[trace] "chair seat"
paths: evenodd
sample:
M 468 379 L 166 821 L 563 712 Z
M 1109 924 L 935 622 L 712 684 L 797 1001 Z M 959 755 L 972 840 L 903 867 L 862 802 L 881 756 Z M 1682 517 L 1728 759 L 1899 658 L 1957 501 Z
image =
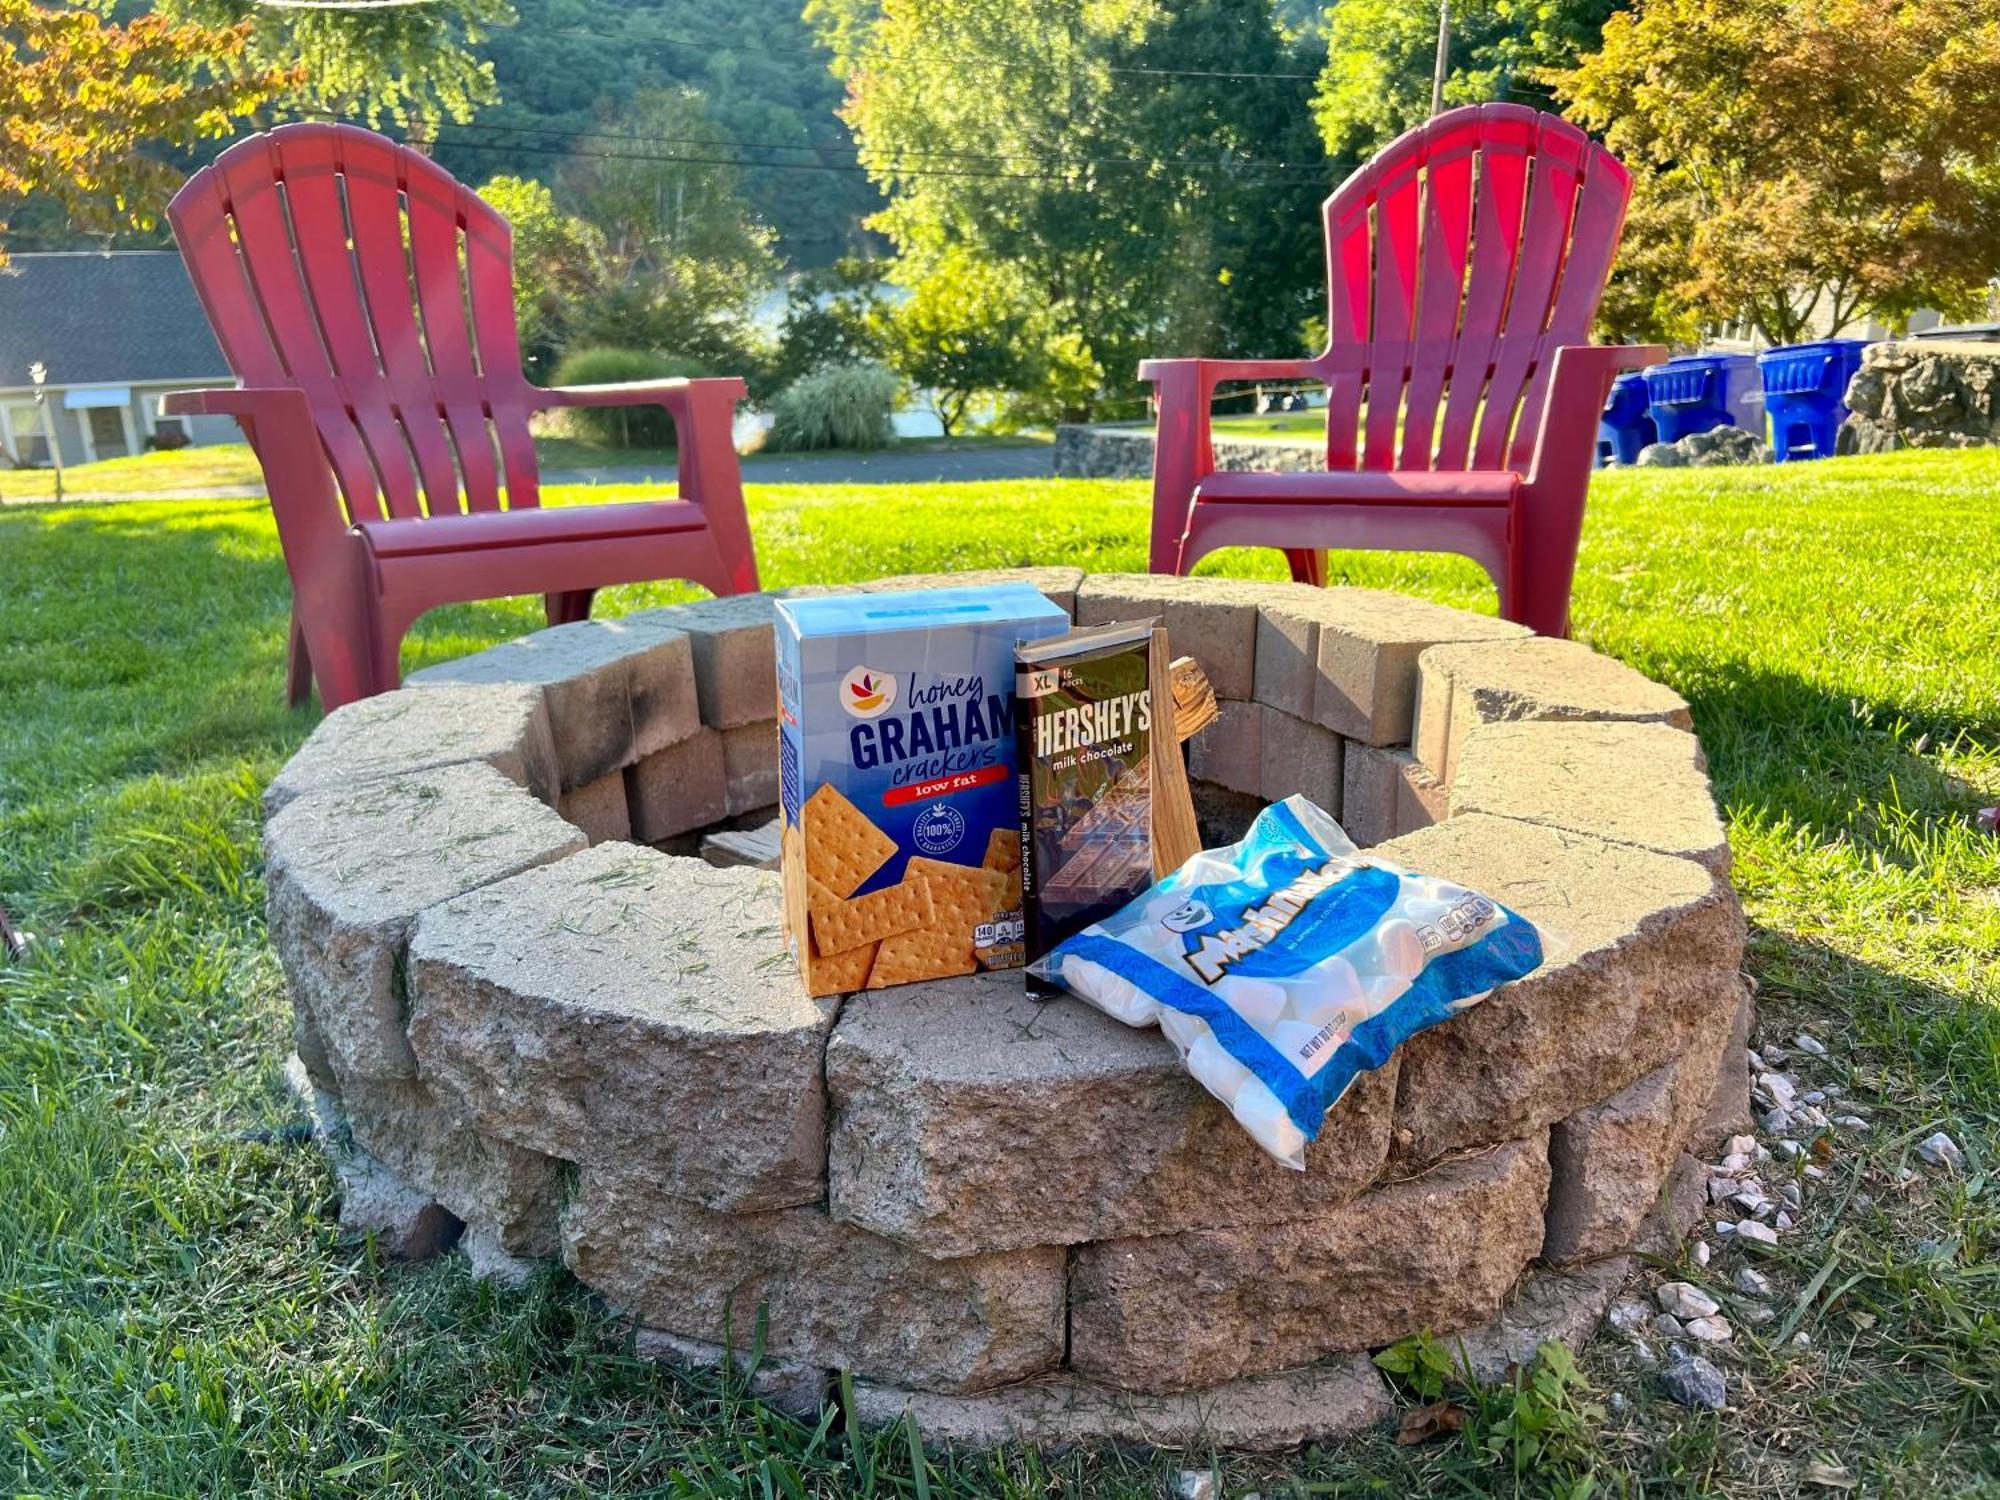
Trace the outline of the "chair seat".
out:
M 701 529 L 706 521 L 698 505 L 682 500 L 640 501 L 471 513 L 415 519 L 367 520 L 354 524 L 372 555 L 381 560 L 572 543 L 618 541 Z
M 1303 473 L 1216 473 L 1204 476 L 1197 486 L 1195 500 L 1252 503 L 1354 503 L 1504 506 L 1513 502 L 1521 484 L 1520 475 L 1509 471 L 1320 471 Z

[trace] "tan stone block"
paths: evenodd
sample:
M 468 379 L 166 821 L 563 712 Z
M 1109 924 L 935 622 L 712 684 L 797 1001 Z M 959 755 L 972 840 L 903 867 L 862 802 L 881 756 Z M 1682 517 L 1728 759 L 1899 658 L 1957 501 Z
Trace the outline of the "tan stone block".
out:
M 1410 868 L 1454 880 L 1500 901 L 1538 927 L 1546 956 L 1541 968 L 1404 1044 L 1392 1162 L 1418 1165 L 1448 1151 L 1521 1136 L 1574 1112 L 1580 1101 L 1602 1101 L 1681 1054 L 1707 1026 L 1734 1013 L 1745 937 L 1743 914 L 1732 890 L 1694 862 L 1487 814 L 1466 814 L 1382 846 L 1375 852 Z
M 1343 797 L 1340 818 L 1343 828 L 1358 845 L 1371 846 L 1440 822 L 1447 812 L 1445 790 L 1405 747 L 1368 746 L 1353 741 L 1343 742 Z
M 699 724 L 689 639 L 654 613 L 615 618 L 592 619 L 554 627 L 410 675 L 407 687 L 428 690 L 440 684 L 527 685 L 541 688 L 546 701 L 564 791 L 586 786 L 688 735 Z
M 1453 781 L 1461 743 L 1475 725 L 1516 720 L 1647 721 L 1689 730 L 1693 723 L 1685 701 L 1671 689 L 1577 642 L 1537 637 L 1525 640 L 1434 646 L 1421 654 L 1414 745 L 1417 756 L 1446 784 Z
M 327 714 L 266 789 L 263 802 L 266 818 L 275 815 L 297 797 L 397 775 L 461 764 L 483 763 L 545 802 L 554 802 L 561 778 L 543 694 L 537 686 L 451 686 L 418 693 L 397 691 L 349 703 Z
M 669 1193 L 722 1209 L 766 1209 L 816 1201 L 823 1195 L 826 1110 L 821 1058 L 836 1006 L 803 995 L 778 929 L 778 882 L 773 874 L 742 867 L 726 869 L 625 844 L 606 844 L 554 867 L 491 886 L 425 913 L 410 944 L 410 1038 L 422 1075 L 463 1120 L 490 1136 L 589 1167 L 618 1167 Z
M 1149 574 L 1097 574 L 1086 577 L 1077 590 L 1075 618 L 1079 626 L 1159 617 L 1167 629 L 1174 656 L 1193 656 L 1201 664 L 1218 697 L 1248 701 L 1253 698 L 1258 603 L 1269 585 L 1217 578 L 1186 578 Z
M 767 1350 L 774 1356 L 943 1393 L 978 1391 L 1052 1371 L 1063 1354 L 1064 1253 L 1059 1247 L 937 1261 L 888 1239 L 832 1221 L 814 1207 L 753 1214 L 717 1213 L 660 1193 L 653 1185 L 586 1170 L 563 1216 L 564 1261 L 579 1279 L 650 1327 L 714 1344 L 744 1345 L 762 1312 L 767 1318 Z
M 1218 704 L 1218 720 L 1195 734 L 1185 745 L 1190 778 L 1230 790 L 1261 797 L 1263 787 L 1261 737 L 1263 711 L 1260 704 L 1222 699 Z
M 1260 794 L 1268 801 L 1276 801 L 1299 793 L 1337 819 L 1341 812 L 1343 739 L 1328 729 L 1261 704 L 1258 732 Z
M 1286 1451 L 1308 1442 L 1325 1443 L 1352 1436 L 1389 1418 L 1395 1407 L 1386 1385 L 1366 1355 L 1352 1355 L 1278 1374 L 1239 1380 L 1182 1395 L 1148 1396 L 1062 1375 L 1040 1378 L 975 1396 L 948 1396 L 902 1390 L 863 1381 L 854 1384 L 854 1409 L 865 1426 L 881 1427 L 913 1418 L 925 1441 L 984 1449 L 1019 1443 L 1041 1447 L 1093 1441 L 1206 1451 L 1211 1446 L 1254 1452 Z
M 772 718 L 777 700 L 774 630 L 774 593 L 753 593 L 703 600 L 650 612 L 646 616 L 688 634 L 701 723 L 713 728 L 725 729 Z
M 1188 1390 L 1300 1364 L 1330 1354 L 1375 1348 L 1426 1328 L 1445 1335 L 1492 1318 L 1541 1243 L 1548 1174 L 1546 1136 L 1539 1135 L 1441 1163 L 1420 1176 L 1380 1186 L 1327 1214 L 1282 1225 L 1107 1241 L 1076 1250 L 1072 1263 L 1071 1364 L 1084 1377 L 1144 1391 Z
M 1017 974 L 984 975 L 859 994 L 848 999 L 825 1055 L 833 1112 L 829 1169 L 830 1207 L 834 1216 L 942 1256 L 1195 1228 L 1258 1224 L 1308 1216 L 1344 1202 L 1373 1181 L 1386 1156 L 1396 1063 L 1360 1076 L 1326 1118 L 1300 1172 L 1273 1162 L 1192 1079 L 1157 1028 L 1128 1028 L 1070 996 L 1039 1003 L 1024 993 Z
M 1755 1003 L 1747 983 L 1743 988 L 1730 1035 L 1718 1063 L 1714 1087 L 1696 1143 L 1699 1149 L 1733 1135 L 1747 1132 L 1752 1126 L 1749 1067 L 1747 1049 L 1754 1021 Z
M 1449 795 L 1452 812 L 1485 812 L 1575 831 L 1693 859 L 1723 877 L 1729 873 L 1731 850 L 1712 796 L 1699 743 L 1691 733 L 1662 722 L 1585 722 L 1567 720 L 1503 721 L 1475 726 L 1460 746 Z
M 1511 640 L 1528 637 L 1527 627 L 1393 593 L 1359 588 L 1326 589 L 1316 609 L 1319 680 L 1314 689 L 1314 718 L 1352 741 L 1383 746 L 1410 741 L 1419 659 L 1425 649 L 1443 642 Z
M 491 766 L 473 762 L 347 785 L 294 799 L 267 822 L 264 833 L 269 933 L 288 978 L 294 1003 L 304 1008 L 344 1093 L 351 1076 L 412 1079 L 417 1072 L 404 1029 L 404 1003 L 400 973 L 409 933 L 422 910 L 463 893 L 583 849 L 584 835 Z
M 722 820 L 729 815 L 727 769 L 722 732 L 705 726 L 683 740 L 626 769 L 626 788 L 634 839 L 651 844 Z
M 563 818 L 583 831 L 591 844 L 631 839 L 632 828 L 624 774 L 622 770 L 612 772 L 587 785 L 563 794 L 556 805 Z
M 775 721 L 762 721 L 724 731 L 722 737 L 725 777 L 725 802 L 727 814 L 732 817 L 775 805 L 780 798 L 780 756 L 778 728 Z

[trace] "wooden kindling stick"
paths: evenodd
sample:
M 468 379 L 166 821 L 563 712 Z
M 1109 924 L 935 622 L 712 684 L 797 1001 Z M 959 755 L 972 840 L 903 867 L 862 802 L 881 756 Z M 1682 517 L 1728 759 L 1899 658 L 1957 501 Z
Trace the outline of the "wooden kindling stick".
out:
M 1180 742 L 1218 716 L 1214 695 L 1201 668 L 1191 657 L 1171 662 L 1166 629 L 1154 627 L 1148 656 L 1150 697 L 1155 705 L 1173 702 L 1175 735 L 1153 734 L 1149 754 L 1152 862 L 1155 879 L 1166 877 L 1200 851 L 1200 838 Z

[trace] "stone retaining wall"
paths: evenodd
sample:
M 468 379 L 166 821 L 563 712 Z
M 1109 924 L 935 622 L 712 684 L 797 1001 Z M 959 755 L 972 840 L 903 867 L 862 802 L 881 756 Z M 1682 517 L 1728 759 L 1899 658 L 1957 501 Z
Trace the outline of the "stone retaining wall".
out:
M 1054 473 L 1060 477 L 1089 478 L 1150 478 L 1153 470 L 1154 436 L 1152 427 L 1067 424 L 1057 427 L 1053 456 Z M 1232 472 L 1309 472 L 1325 469 L 1324 447 L 1310 442 L 1286 442 L 1217 436 L 1211 442 L 1217 470 Z
M 774 875 L 687 858 L 698 831 L 736 814 L 761 820 L 776 788 L 770 595 L 558 627 L 436 669 L 327 717 L 266 794 L 271 929 L 296 1003 L 298 1081 L 350 1134 L 331 1133 L 347 1225 L 416 1255 L 462 1238 L 481 1274 L 518 1275 L 553 1257 L 641 1324 L 647 1346 L 682 1361 L 718 1362 L 765 1315 L 768 1399 L 809 1409 L 845 1368 L 865 1419 L 914 1413 L 933 1438 L 1286 1444 L 1354 1432 L 1390 1409 L 1368 1352 L 1420 1328 L 1463 1335 L 1477 1367 L 1494 1372 L 1547 1337 L 1583 1337 L 1617 1286 L 1625 1252 L 1676 1227 L 1655 1208 L 1744 1110 L 1743 917 L 1727 880 L 1728 852 L 1683 701 L 1616 662 L 1502 622 L 1375 591 L 1039 569 L 1023 574 L 1085 623 L 1158 613 L 1219 690 L 1223 715 L 1190 756 L 1205 814 L 1238 825 L 1262 801 L 1305 790 L 1388 858 L 1487 890 L 1542 926 L 1547 963 L 1362 1077 L 1330 1114 L 1300 1174 L 1270 1162 L 1184 1072 L 1166 1041 L 1065 999 L 1039 1006 L 1005 973 L 810 1001 L 782 950 Z
M 1861 366 L 1850 382 L 1846 398 L 1850 411 L 1837 436 L 1837 452 L 1842 454 L 1884 452 L 1904 448 L 1960 448 L 2000 443 L 2000 343 L 1914 340 L 1872 344 L 1864 350 Z

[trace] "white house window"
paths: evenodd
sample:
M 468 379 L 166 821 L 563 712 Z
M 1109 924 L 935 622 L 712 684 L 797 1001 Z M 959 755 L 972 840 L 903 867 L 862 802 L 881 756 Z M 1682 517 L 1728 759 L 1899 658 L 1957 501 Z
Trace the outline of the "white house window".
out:
M 33 401 L 8 402 L 4 408 L 10 450 L 19 464 L 30 466 L 47 466 L 50 460 L 48 446 L 43 427 L 41 411 Z

